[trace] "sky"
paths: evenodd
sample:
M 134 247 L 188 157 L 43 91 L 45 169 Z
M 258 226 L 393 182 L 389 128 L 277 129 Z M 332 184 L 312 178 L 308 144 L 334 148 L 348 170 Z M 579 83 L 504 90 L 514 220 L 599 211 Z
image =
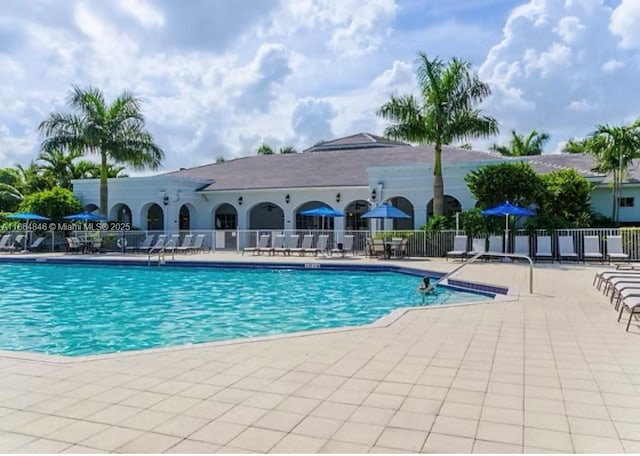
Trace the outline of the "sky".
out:
M 66 100 L 72 86 L 101 88 L 108 101 L 128 90 L 141 99 L 148 130 L 165 152 L 164 171 L 254 154 L 262 142 L 274 147 L 293 146 L 300 151 L 320 141 L 363 132 L 383 134 L 386 123 L 375 112 L 392 95 L 416 93 L 415 64 L 418 51 L 447 61 L 454 56 L 469 61 L 482 80 L 491 85 L 492 93 L 481 108 L 500 122 L 499 136 L 470 142 L 475 149 L 486 150 L 493 142 L 506 143 L 512 130 L 525 135 L 533 129 L 551 134 L 546 153 L 558 152 L 567 139 L 585 137 L 598 123 L 621 124 L 640 118 L 640 0 L 187 0 L 24 0 L 0 4 L 0 167 L 26 165 L 36 157 L 42 140 L 36 128 L 51 112 L 69 112 Z

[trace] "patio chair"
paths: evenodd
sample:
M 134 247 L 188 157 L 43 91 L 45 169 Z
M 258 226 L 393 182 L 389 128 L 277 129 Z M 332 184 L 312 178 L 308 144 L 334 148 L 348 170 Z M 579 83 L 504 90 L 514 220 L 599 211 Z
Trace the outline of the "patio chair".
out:
M 84 248 L 81 242 L 77 237 L 73 236 L 74 237 L 68 237 L 66 238 L 67 246 L 67 252 L 74 253 L 83 253 Z
M 285 234 L 277 234 L 273 239 L 271 254 L 275 255 L 281 253 L 284 255 L 286 255 L 288 249 L 286 245 L 286 238 Z
M 175 254 L 175 251 L 179 244 L 180 240 L 180 235 L 178 234 L 173 234 L 169 239 L 164 248 L 165 251 L 169 251 Z
M 472 247 L 471 251 L 467 252 L 467 256 L 475 256 L 475 255 L 487 253 L 486 243 L 486 239 L 484 238 L 476 238 L 472 239 Z
M 346 253 L 350 252 L 353 254 L 354 235 L 345 235 L 342 244 L 341 248 L 335 248 L 330 251 L 331 255 L 335 254 L 334 253 L 343 255 L 341 257 L 345 257 Z
M 0 251 L 2 251 L 7 250 L 8 244 L 11 238 L 11 234 L 4 234 L 0 239 Z
M 102 245 L 102 238 L 98 237 L 94 237 L 96 238 L 90 239 L 84 243 L 84 251 L 87 253 L 99 253 L 101 249 Z
M 292 252 L 300 252 L 301 248 L 299 247 L 299 243 L 300 235 L 296 234 L 291 234 L 287 240 L 285 249 L 284 254 L 287 255 L 291 255 Z
M 584 236 L 583 255 L 583 260 L 586 264 L 587 259 L 594 259 L 599 261 L 604 262 L 604 257 L 601 252 L 600 247 L 600 241 L 598 236 Z
M 515 238 L 514 249 L 514 253 L 523 255 L 530 256 L 529 240 L 529 236 L 521 235 L 517 235 Z
M 624 309 L 627 309 L 629 312 L 629 319 L 627 323 L 625 331 L 628 332 L 631 323 L 633 318 L 634 314 L 640 313 L 640 293 L 635 293 L 621 300 L 619 307 L 620 309 L 617 322 L 619 322 L 622 316 Z M 637 292 L 640 292 L 638 289 Z
M 187 251 L 190 251 L 194 253 L 194 254 L 198 252 L 205 253 L 204 242 L 206 235 L 207 234 L 200 234 L 196 235 L 195 240 L 192 245 L 191 248 Z
M 371 240 L 370 241 L 370 250 L 369 248 L 370 256 L 373 257 L 380 258 L 385 256 L 386 253 L 385 248 L 385 244 L 383 240 L 381 239 L 373 239 Z
M 465 235 L 456 235 L 454 238 L 454 243 L 453 250 L 446 252 L 446 258 L 448 262 L 449 257 L 458 257 L 462 259 L 466 256 L 467 251 L 468 237 Z
M 628 261 L 630 255 L 624 253 L 622 245 L 622 236 L 608 236 L 606 240 L 607 246 L 607 252 L 606 257 L 609 262 L 616 260 L 624 260 Z
M 296 252 L 299 256 L 304 256 L 306 251 L 312 248 L 314 238 L 314 234 L 305 234 L 302 239 L 302 241 L 300 247 L 292 248 L 289 250 L 292 252 Z
M 129 245 L 125 246 L 125 252 L 129 251 L 133 252 L 138 251 L 148 251 L 151 247 L 152 246 L 155 235 L 151 234 L 147 234 L 143 241 L 141 245 L 133 245 L 129 246 Z
M 327 249 L 328 235 L 324 234 L 318 236 L 318 240 L 316 246 L 317 247 L 306 248 L 304 249 L 304 253 L 312 253 L 316 256 L 325 253 L 326 249 Z
M 160 251 L 164 248 L 167 241 L 168 236 L 164 234 L 160 234 L 162 235 L 158 235 L 156 242 L 146 250 L 147 255 L 148 254 L 152 254 L 154 252 L 158 252 Z M 143 251 L 143 248 L 139 250 Z
M 578 261 L 578 256 L 575 250 L 572 236 L 558 236 L 558 255 L 560 263 L 564 259 L 568 259 Z
M 2 250 L 6 252 L 10 252 L 12 253 L 16 251 L 22 251 L 26 249 L 22 245 L 24 237 L 26 236 L 22 234 L 18 234 L 13 240 L 9 237 L 6 244 Z
M 260 255 L 262 251 L 266 251 L 270 249 L 269 245 L 270 234 L 262 234 L 259 238 L 258 245 L 254 247 L 245 247 L 242 251 L 242 256 L 246 252 L 252 252 L 253 255 Z
M 489 236 L 488 243 L 488 252 L 491 253 L 503 253 L 503 236 L 493 235 Z
M 189 234 L 185 235 L 180 245 L 175 248 L 175 251 L 185 253 L 185 254 L 189 252 L 192 248 L 193 244 L 194 236 L 193 234 Z
M 551 246 L 551 236 L 537 236 L 536 243 L 536 252 L 534 257 L 535 261 L 542 259 L 549 259 L 553 263 L 553 256 Z
M 38 250 L 43 243 L 45 239 L 46 238 L 42 236 L 38 236 L 26 249 L 30 251 L 34 251 Z

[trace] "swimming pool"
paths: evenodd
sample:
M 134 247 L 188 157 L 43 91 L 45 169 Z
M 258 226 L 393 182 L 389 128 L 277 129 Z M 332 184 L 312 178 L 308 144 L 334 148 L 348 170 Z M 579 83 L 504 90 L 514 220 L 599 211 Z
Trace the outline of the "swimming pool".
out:
M 320 269 L 246 269 L 116 266 L 85 264 L 55 264 L 7 263 L 0 266 L 0 349 L 72 356 L 100 354 L 287 333 L 317 329 L 363 325 L 373 322 L 396 308 L 419 305 L 422 299 L 415 290 L 420 281 L 419 277 L 392 272 L 335 271 Z M 427 305 L 490 299 L 486 296 L 438 287 L 437 293 L 428 297 Z

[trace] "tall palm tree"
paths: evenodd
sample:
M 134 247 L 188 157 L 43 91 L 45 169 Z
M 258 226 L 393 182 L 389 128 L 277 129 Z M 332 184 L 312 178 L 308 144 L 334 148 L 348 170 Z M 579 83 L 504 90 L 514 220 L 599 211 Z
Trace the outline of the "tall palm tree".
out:
M 627 170 L 632 163 L 634 159 L 640 158 L 640 118 L 630 125 L 614 126 L 605 124 L 599 125 L 586 139 L 579 141 L 571 139 L 563 149 L 568 153 L 590 153 L 595 157 L 596 165 L 593 170 L 599 172 L 612 175 L 613 182 L 612 189 L 612 221 L 617 222 L 619 218 L 619 205 L 620 187 Z
M 282 146 L 284 147 L 280 147 L 278 151 L 279 154 L 290 154 L 297 153 L 297 150 L 292 146 Z
M 257 155 L 271 155 L 275 153 L 272 147 L 267 144 L 263 143 L 257 148 Z
M 394 96 L 378 110 L 378 115 L 393 122 L 385 130 L 385 135 L 395 139 L 401 139 L 422 144 L 434 144 L 433 197 L 434 215 L 442 215 L 444 211 L 444 184 L 442 176 L 442 146 L 456 141 L 493 135 L 498 132 L 498 123 L 494 118 L 484 115 L 478 106 L 491 92 L 489 85 L 481 81 L 475 73 L 471 73 L 471 63 L 453 57 L 446 65 L 438 58 L 430 60 L 425 53 L 420 52 L 417 60 L 418 66 L 417 73 L 421 100 L 416 99 L 413 95 Z
M 541 155 L 545 145 L 550 138 L 549 134 L 542 132 L 540 133 L 533 129 L 525 138 L 523 135 L 517 134 L 515 130 L 511 130 L 512 137 L 508 146 L 500 145 L 496 143 L 490 147 L 491 150 L 505 156 L 524 156 Z
M 146 131 L 144 117 L 141 110 L 141 101 L 126 91 L 108 105 L 101 90 L 90 87 L 86 91 L 74 85 L 66 103 L 76 113 L 53 113 L 39 125 L 39 130 L 45 137 L 41 146 L 43 151 L 59 149 L 79 150 L 85 153 L 99 154 L 100 158 L 100 212 L 105 218 L 108 210 L 108 186 L 107 182 L 109 161 L 129 166 L 136 170 L 158 169 L 164 156 L 164 152 L 154 141 L 150 133 Z
M 73 172 L 74 164 L 74 160 L 82 156 L 81 151 L 73 150 L 67 153 L 60 149 L 48 149 L 42 151 L 37 158 L 41 163 L 40 167 L 44 175 L 49 177 L 57 186 L 71 190 L 71 181 L 74 177 Z

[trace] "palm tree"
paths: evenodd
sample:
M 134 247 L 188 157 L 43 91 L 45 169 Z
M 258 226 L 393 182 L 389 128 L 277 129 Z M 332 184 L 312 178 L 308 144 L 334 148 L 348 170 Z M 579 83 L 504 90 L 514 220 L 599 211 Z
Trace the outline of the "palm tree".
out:
M 511 130 L 512 137 L 508 146 L 495 144 L 490 147 L 491 150 L 505 156 L 524 156 L 541 155 L 545 145 L 550 138 L 550 135 L 544 132 L 540 133 L 533 129 L 525 138 L 523 135 L 517 134 L 515 130 Z
M 69 107 L 77 113 L 72 114 L 62 113 L 53 113 L 39 125 L 39 130 L 45 137 L 41 147 L 43 151 L 59 149 L 78 150 L 84 153 L 98 154 L 100 158 L 100 212 L 105 217 L 108 210 L 108 171 L 109 161 L 129 166 L 137 170 L 149 169 L 156 170 L 161 164 L 165 152 L 154 142 L 150 133 L 146 131 L 144 117 L 141 111 L 141 101 L 128 92 L 125 92 L 108 105 L 101 90 L 90 87 L 86 91 L 74 86 L 67 100 Z
M 270 155 L 274 154 L 274 151 L 272 147 L 267 144 L 263 143 L 258 147 L 257 151 L 257 155 Z
M 594 131 L 586 138 L 580 141 L 571 139 L 564 148 L 565 152 L 574 153 L 589 153 L 593 155 L 596 162 L 594 171 L 606 174 L 611 174 L 613 179 L 612 192 L 612 221 L 617 222 L 619 218 L 619 200 L 620 194 L 619 190 L 627 170 L 632 163 L 634 159 L 640 158 L 640 119 L 631 125 L 611 126 L 606 124 L 598 125 Z
M 44 163 L 39 165 L 44 175 L 48 177 L 58 186 L 71 190 L 71 179 L 76 178 L 73 174 L 74 160 L 82 156 L 82 152 L 72 150 L 67 155 L 62 149 L 51 149 L 47 150 L 43 150 L 36 159 Z
M 283 146 L 285 147 L 280 147 L 278 153 L 281 154 L 292 154 L 297 153 L 297 150 L 292 146 Z
M 442 176 L 442 146 L 456 141 L 493 135 L 498 132 L 498 123 L 494 118 L 483 115 L 482 111 L 477 107 L 491 92 L 489 85 L 481 81 L 475 73 L 471 74 L 471 63 L 453 57 L 446 65 L 438 58 L 430 60 L 425 53 L 420 52 L 417 60 L 418 66 L 417 73 L 421 100 L 416 99 L 413 95 L 394 96 L 378 110 L 378 115 L 393 122 L 385 130 L 385 135 L 395 139 L 401 139 L 422 144 L 432 143 L 434 147 L 434 162 L 433 199 L 434 215 L 442 215 L 444 207 L 444 184 Z

